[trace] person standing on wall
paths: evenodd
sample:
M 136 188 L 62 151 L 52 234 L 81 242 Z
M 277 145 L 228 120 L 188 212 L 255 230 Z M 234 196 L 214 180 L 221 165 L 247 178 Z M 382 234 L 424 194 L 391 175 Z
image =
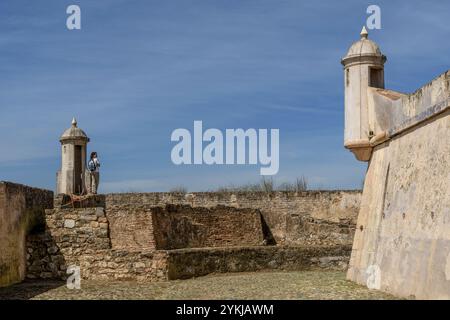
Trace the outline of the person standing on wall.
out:
M 88 168 L 90 175 L 90 183 L 89 190 L 91 194 L 97 194 L 97 190 L 99 185 L 99 173 L 100 163 L 98 159 L 97 154 L 96 152 L 92 152 L 90 156 L 90 159 L 88 163 Z

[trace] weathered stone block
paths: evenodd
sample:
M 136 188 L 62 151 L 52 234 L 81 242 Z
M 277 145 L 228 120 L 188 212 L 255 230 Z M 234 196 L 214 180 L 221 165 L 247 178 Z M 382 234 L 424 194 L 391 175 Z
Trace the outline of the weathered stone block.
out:
M 78 219 L 86 221 L 95 221 L 97 220 L 97 216 L 95 215 L 83 215 Z
M 96 221 L 91 221 L 90 223 L 90 227 L 94 228 L 98 228 L 99 227 L 99 223 Z
M 59 248 L 56 246 L 54 245 L 52 246 L 47 249 L 48 253 L 52 254 L 56 254 L 54 253 L 58 252 Z
M 105 215 L 105 211 L 103 207 L 97 207 L 95 212 L 97 217 L 104 217 Z
M 75 220 L 71 219 L 65 219 L 64 222 L 64 227 L 67 228 L 74 228 L 75 226 Z

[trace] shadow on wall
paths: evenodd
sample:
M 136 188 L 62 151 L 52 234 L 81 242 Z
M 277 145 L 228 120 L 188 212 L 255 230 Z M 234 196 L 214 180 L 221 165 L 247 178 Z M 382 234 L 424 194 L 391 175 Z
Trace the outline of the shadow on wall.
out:
M 277 244 L 275 239 L 270 229 L 270 228 L 265 220 L 263 215 L 261 213 L 260 217 L 261 221 L 261 225 L 263 234 L 264 241 L 266 245 L 275 245 Z
M 26 280 L 26 281 L 7 287 L 0 288 L 0 300 L 28 300 L 32 298 L 48 291 L 65 285 L 65 281 L 60 280 L 42 281 L 32 281 Z
M 66 279 L 67 277 L 66 271 L 68 266 L 64 257 L 60 249 L 60 245 L 55 240 L 47 226 L 41 226 L 34 229 L 27 237 L 26 247 L 27 253 L 27 270 L 26 279 Z
M 25 281 L 8 286 L 0 288 L 0 300 L 27 300 L 55 288 L 65 285 L 64 279 L 67 277 L 66 272 L 67 265 L 63 255 L 60 251 L 45 222 L 41 221 L 35 224 L 26 237 L 25 241 L 26 259 L 26 275 Z M 47 281 L 32 281 L 35 279 L 44 279 Z

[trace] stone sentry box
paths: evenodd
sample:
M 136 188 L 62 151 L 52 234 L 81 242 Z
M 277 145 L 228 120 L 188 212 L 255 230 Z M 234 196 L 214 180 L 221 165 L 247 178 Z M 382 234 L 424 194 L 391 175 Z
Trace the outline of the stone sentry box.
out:
M 71 127 L 64 131 L 60 139 L 61 147 L 61 168 L 57 173 L 57 194 L 81 194 L 87 192 L 86 184 L 87 180 L 86 163 L 86 150 L 89 139 L 84 131 L 77 127 L 77 122 L 75 118 L 73 118 Z

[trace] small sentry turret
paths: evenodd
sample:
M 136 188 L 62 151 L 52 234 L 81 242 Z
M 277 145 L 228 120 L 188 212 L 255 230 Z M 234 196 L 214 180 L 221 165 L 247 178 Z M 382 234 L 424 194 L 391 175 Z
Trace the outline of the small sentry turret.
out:
M 56 194 L 82 194 L 85 190 L 86 150 L 89 139 L 84 131 L 77 127 L 77 122 L 75 118 L 73 118 L 71 127 L 64 131 L 64 132 L 60 138 L 62 156 L 61 157 L 61 169 L 57 174 L 57 187 Z
M 369 121 L 368 98 L 367 91 L 368 87 L 384 88 L 384 64 L 387 58 L 381 52 L 377 44 L 368 39 L 368 32 L 364 26 L 360 34 L 361 38 L 352 44 L 346 55 L 341 62 L 344 67 L 345 83 L 345 123 L 344 146 L 352 151 L 358 160 L 363 161 L 367 161 L 370 159 L 371 149 L 369 141 L 373 133 L 369 127 Z

